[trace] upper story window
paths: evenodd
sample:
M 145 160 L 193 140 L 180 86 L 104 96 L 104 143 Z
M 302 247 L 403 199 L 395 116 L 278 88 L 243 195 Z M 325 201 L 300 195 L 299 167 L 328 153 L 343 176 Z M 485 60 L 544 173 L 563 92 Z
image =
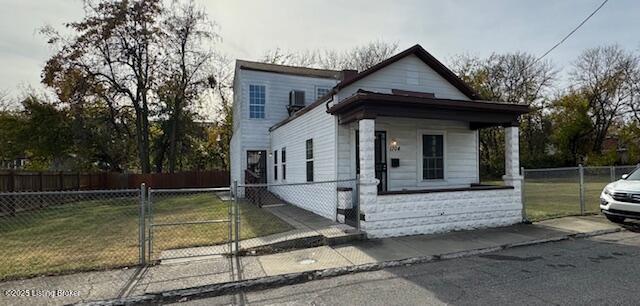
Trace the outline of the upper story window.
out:
M 318 99 L 323 96 L 329 93 L 331 89 L 329 88 L 331 87 L 317 86 L 316 89 L 316 99 Z
M 265 118 L 265 110 L 266 94 L 266 90 L 264 85 L 249 85 L 249 118 Z
M 422 137 L 422 176 L 424 180 L 444 179 L 444 136 L 441 134 L 424 134 Z

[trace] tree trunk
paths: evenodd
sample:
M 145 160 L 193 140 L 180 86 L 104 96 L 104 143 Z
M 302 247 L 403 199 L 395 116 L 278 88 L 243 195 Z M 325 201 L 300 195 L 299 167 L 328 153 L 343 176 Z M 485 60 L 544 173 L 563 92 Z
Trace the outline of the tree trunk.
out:
M 169 146 L 169 152 L 168 161 L 169 173 L 174 173 L 176 167 L 177 153 L 178 131 L 182 105 L 181 104 L 180 99 L 177 99 L 175 103 L 173 115 L 170 123 Z

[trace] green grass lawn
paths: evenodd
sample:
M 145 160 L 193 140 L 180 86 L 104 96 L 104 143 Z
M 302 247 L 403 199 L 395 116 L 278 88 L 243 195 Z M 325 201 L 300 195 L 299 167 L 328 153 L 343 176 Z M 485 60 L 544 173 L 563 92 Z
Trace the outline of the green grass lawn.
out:
M 580 187 L 577 178 L 575 179 L 526 179 L 524 187 L 524 198 L 527 216 L 530 220 L 535 221 L 564 216 L 580 214 Z M 595 213 L 599 212 L 599 197 L 602 190 L 610 181 L 600 178 L 596 179 L 587 177 L 585 180 L 585 208 L 587 213 Z M 488 181 L 489 184 L 504 184 L 500 181 Z
M 12 217 L 0 217 L 0 280 L 28 277 L 45 274 L 56 274 L 74 271 L 93 270 L 135 265 L 138 263 L 139 249 L 139 198 L 132 196 L 103 200 L 83 201 L 49 207 L 37 210 L 19 213 Z M 161 223 L 223 219 L 228 218 L 228 203 L 210 194 L 198 194 L 185 196 L 155 197 L 153 203 L 153 223 Z M 229 233 L 227 224 L 215 224 L 185 225 L 161 227 L 154 232 L 154 251 L 186 247 L 217 244 L 227 242 Z M 289 225 L 266 211 L 247 204 L 240 204 L 241 233 L 241 239 L 262 236 L 289 230 Z

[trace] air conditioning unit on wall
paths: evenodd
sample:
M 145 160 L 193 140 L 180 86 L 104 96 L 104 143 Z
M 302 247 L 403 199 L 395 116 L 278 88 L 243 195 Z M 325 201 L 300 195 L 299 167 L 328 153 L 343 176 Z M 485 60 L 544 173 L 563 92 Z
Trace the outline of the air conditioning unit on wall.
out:
M 305 93 L 304 91 L 296 90 L 292 90 L 289 94 L 289 104 L 287 107 L 287 109 L 289 116 L 293 115 L 294 113 L 303 108 L 304 108 L 305 104 Z

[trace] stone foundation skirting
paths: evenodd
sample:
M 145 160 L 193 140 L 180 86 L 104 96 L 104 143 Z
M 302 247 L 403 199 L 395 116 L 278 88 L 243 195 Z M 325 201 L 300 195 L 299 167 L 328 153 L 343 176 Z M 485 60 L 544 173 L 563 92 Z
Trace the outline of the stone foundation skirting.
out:
M 519 187 L 514 189 L 462 191 L 414 194 L 388 195 L 378 195 L 375 205 L 365 208 L 365 219 L 362 223 L 362 228 L 370 238 L 377 238 L 436 233 L 451 231 L 503 226 L 515 224 L 522 222 L 522 205 Z

